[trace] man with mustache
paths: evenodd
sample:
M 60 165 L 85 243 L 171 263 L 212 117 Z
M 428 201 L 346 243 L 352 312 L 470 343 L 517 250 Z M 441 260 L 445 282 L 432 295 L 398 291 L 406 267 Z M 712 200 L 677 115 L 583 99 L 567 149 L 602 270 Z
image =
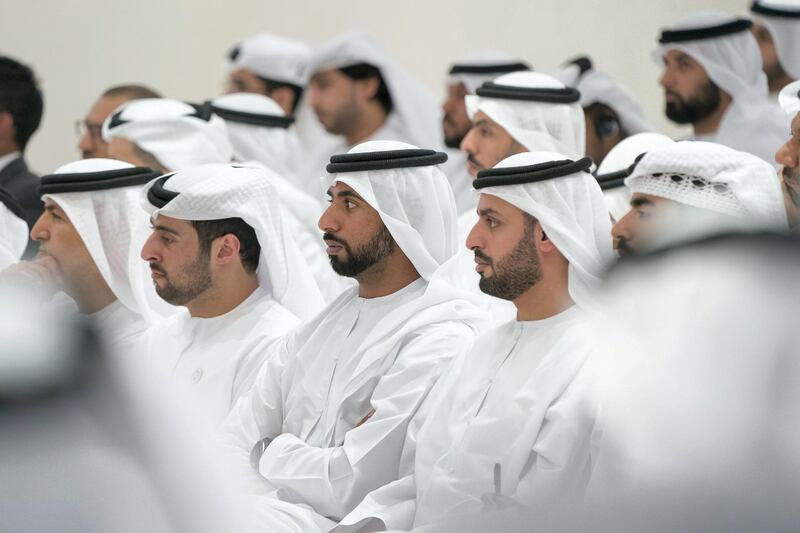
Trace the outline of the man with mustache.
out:
M 654 249 L 674 242 L 726 231 L 756 231 L 761 230 L 784 231 L 788 229 L 787 218 L 780 182 L 772 166 L 751 154 L 736 151 L 718 144 L 692 141 L 682 141 L 652 149 L 642 156 L 624 182 L 631 192 L 630 211 L 615 224 L 612 230 L 615 250 L 622 256 Z
M 276 191 L 264 169 L 214 165 L 202 165 L 162 176 L 150 183 L 142 192 L 142 204 L 150 214 L 152 232 L 141 250 L 141 258 L 149 263 L 156 292 L 167 303 L 187 309 L 148 332 L 145 345 L 151 363 L 203 422 L 216 426 L 221 422 L 239 397 L 250 388 L 267 352 L 263 349 L 297 325 L 298 319 L 312 316 L 322 305 L 322 298 L 306 263 L 296 247 L 288 226 L 283 221 Z
M 61 290 L 74 300 L 80 313 L 93 317 L 111 348 L 126 350 L 133 347 L 149 325 L 160 319 L 167 309 L 158 299 L 147 279 L 147 267 L 138 260 L 138 251 L 148 235 L 146 220 L 137 214 L 138 195 L 142 186 L 158 174 L 149 169 L 109 159 L 88 159 L 68 164 L 41 178 L 40 191 L 46 209 L 31 229 L 31 237 L 41 243 L 37 258 L 11 266 L 0 274 L 2 282 L 32 287 L 50 297 Z
M 476 334 L 481 315 L 473 305 L 473 296 L 455 289 L 438 268 L 455 254 L 457 245 L 455 204 L 448 180 L 438 167 L 447 155 L 396 141 L 370 141 L 331 158 L 326 182 L 330 205 L 319 220 L 332 267 L 338 274 L 356 279 L 358 286 L 346 291 L 319 314 L 283 339 L 281 346 L 269 356 L 251 392 L 237 404 L 225 424 L 225 441 L 237 468 L 252 481 L 254 493 L 267 496 L 273 520 L 289 515 L 298 522 L 295 530 L 309 531 L 316 527 L 330 528 L 369 492 L 395 479 L 407 425 L 448 361 L 467 347 Z M 280 530 L 274 522 L 268 530 Z
M 476 89 L 484 83 L 511 72 L 531 70 L 525 62 L 515 58 L 494 54 L 484 53 L 456 62 L 450 69 L 447 81 L 447 96 L 442 105 L 443 114 L 441 123 L 444 143 L 448 150 L 448 160 L 444 167 L 453 189 L 459 214 L 474 211 L 475 201 L 471 183 L 473 178 L 467 170 L 466 154 L 459 150 L 462 141 L 472 127 L 472 123 L 466 109 L 465 96 L 475 94 Z
M 591 290 L 598 285 L 605 266 L 612 260 L 610 225 L 601 190 L 590 172 L 590 158 L 574 159 L 552 152 L 533 152 L 513 155 L 489 170 L 480 171 L 473 185 L 480 194 L 477 209 L 480 218 L 469 234 L 465 245 L 474 252 L 481 292 L 514 303 L 517 317 L 477 338 L 471 350 L 455 359 L 408 429 L 400 479 L 371 493 L 341 524 L 337 531 L 383 530 L 443 530 L 450 520 L 467 520 L 481 513 L 518 504 L 541 503 L 544 498 L 577 496 L 588 479 L 589 445 L 598 403 L 592 395 L 594 346 L 586 310 L 592 303 Z
M 768 101 L 767 81 L 762 69 L 760 53 L 757 42 L 749 30 L 752 24 L 749 20 L 735 18 L 720 12 L 701 12 L 688 17 L 662 32 L 659 39 L 658 59 L 664 63 L 660 82 L 665 92 L 665 112 L 668 119 L 679 124 L 691 124 L 693 130 L 691 139 L 718 143 L 759 156 L 770 163 L 776 146 L 780 145 L 788 122 L 776 107 Z
M 489 169 L 508 156 L 524 152 L 541 150 L 562 153 L 573 159 L 583 157 L 585 149 L 585 124 L 584 113 L 579 103 L 580 93 L 551 76 L 536 72 L 513 72 L 502 76 L 477 88 L 476 95 L 465 95 L 465 106 L 473 125 L 461 142 L 461 150 L 467 154 L 467 170 L 474 178 L 480 170 Z M 477 220 L 475 210 L 469 210 L 460 217 L 459 223 L 460 235 L 464 237 Z
M 790 131 L 790 138 L 775 152 L 775 160 L 781 167 L 779 173 L 781 180 L 781 185 L 784 195 L 786 210 L 789 224 L 794 233 L 800 231 L 800 80 L 786 86 L 779 95 L 779 102 L 786 115 L 793 116 Z

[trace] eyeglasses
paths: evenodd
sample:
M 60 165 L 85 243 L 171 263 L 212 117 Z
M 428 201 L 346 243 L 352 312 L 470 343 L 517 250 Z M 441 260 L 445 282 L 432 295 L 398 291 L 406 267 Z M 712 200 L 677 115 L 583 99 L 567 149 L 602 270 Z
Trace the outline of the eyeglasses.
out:
M 78 138 L 82 138 L 83 136 L 88 134 L 92 138 L 98 140 L 102 139 L 102 124 L 93 124 L 88 122 L 84 120 L 76 120 L 74 124 L 76 134 Z

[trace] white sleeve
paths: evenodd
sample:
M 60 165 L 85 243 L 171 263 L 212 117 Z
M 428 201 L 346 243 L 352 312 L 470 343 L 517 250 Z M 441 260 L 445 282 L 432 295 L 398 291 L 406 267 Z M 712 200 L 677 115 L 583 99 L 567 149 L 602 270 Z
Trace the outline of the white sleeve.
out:
M 265 438 L 273 438 L 281 434 L 283 417 L 282 377 L 289 358 L 289 335 L 278 342 L 271 338 L 264 348 L 275 351 L 267 355 L 266 362 L 259 371 L 252 387 L 237 402 L 219 429 L 219 438 L 223 453 L 234 473 L 244 485 L 245 491 L 255 494 L 263 494 L 273 488 L 252 466 L 250 456 L 254 445 Z
M 408 424 L 431 389 L 447 361 L 465 349 L 475 336 L 473 329 L 464 323 L 450 323 L 433 325 L 420 331 L 400 349 L 393 365 L 379 380 L 370 400 L 374 414 L 364 423 L 348 431 L 341 446 L 322 448 L 311 446 L 291 434 L 283 434 L 270 443 L 260 461 L 260 471 L 279 491 L 281 497 L 308 504 L 321 514 L 339 521 L 370 492 L 397 479 L 401 454 Z

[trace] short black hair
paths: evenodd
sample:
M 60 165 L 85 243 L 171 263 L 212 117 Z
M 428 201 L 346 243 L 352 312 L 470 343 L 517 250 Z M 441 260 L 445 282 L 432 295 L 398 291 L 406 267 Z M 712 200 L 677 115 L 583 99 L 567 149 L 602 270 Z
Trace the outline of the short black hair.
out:
M 204 221 L 190 221 L 198 234 L 201 252 L 206 254 L 210 253 L 212 240 L 227 234 L 232 234 L 236 236 L 240 243 L 239 255 L 243 266 L 247 272 L 254 272 L 258 267 L 261 248 L 254 229 L 239 217 Z
M 294 100 L 292 108 L 292 113 L 295 113 L 303 93 L 303 87 L 290 83 L 271 79 L 259 76 L 255 76 L 265 84 L 265 95 L 268 96 L 274 90 L 282 88 L 288 88 L 294 93 Z
M 30 138 L 40 125 L 43 111 L 43 97 L 32 70 L 27 66 L 5 56 L 0 56 L 0 112 L 9 112 L 14 120 L 15 135 L 14 139 L 20 150 L 24 151 Z
M 386 83 L 379 69 L 371 64 L 365 63 L 359 63 L 345 67 L 339 69 L 344 75 L 351 79 L 360 80 L 372 78 L 377 78 L 379 82 L 379 86 L 376 92 L 375 97 L 379 102 L 387 115 L 393 110 L 394 105 Z
M 101 95 L 104 97 L 125 97 L 131 100 L 150 98 L 161 98 L 162 96 L 156 91 L 144 85 L 132 84 L 124 84 L 110 87 Z

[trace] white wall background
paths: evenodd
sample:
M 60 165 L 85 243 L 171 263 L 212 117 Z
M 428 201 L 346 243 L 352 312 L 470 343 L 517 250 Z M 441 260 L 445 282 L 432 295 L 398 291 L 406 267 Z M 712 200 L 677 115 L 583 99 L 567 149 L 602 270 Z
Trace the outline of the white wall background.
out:
M 679 131 L 662 117 L 662 94 L 657 82 L 659 69 L 650 56 L 659 29 L 698 9 L 720 9 L 733 14 L 745 14 L 748 0 L 442 0 L 389 2 L 384 0 L 235 0 L 226 2 L 207 0 L 10 0 L 0 19 L 0 53 L 18 58 L 35 68 L 45 93 L 45 116 L 27 151 L 30 165 L 40 173 L 50 172 L 62 164 L 78 158 L 73 122 L 83 117 L 97 96 L 108 86 L 124 82 L 144 82 L 170 97 L 198 101 L 218 94 L 224 89 L 226 52 L 239 39 L 264 30 L 307 41 L 314 46 L 342 31 L 354 29 L 366 30 L 379 40 L 392 56 L 441 97 L 446 70 L 453 60 L 483 49 L 501 50 L 527 59 L 538 71 L 552 71 L 567 58 L 586 53 L 592 56 L 596 67 L 620 79 L 635 92 L 653 124 L 668 135 Z

